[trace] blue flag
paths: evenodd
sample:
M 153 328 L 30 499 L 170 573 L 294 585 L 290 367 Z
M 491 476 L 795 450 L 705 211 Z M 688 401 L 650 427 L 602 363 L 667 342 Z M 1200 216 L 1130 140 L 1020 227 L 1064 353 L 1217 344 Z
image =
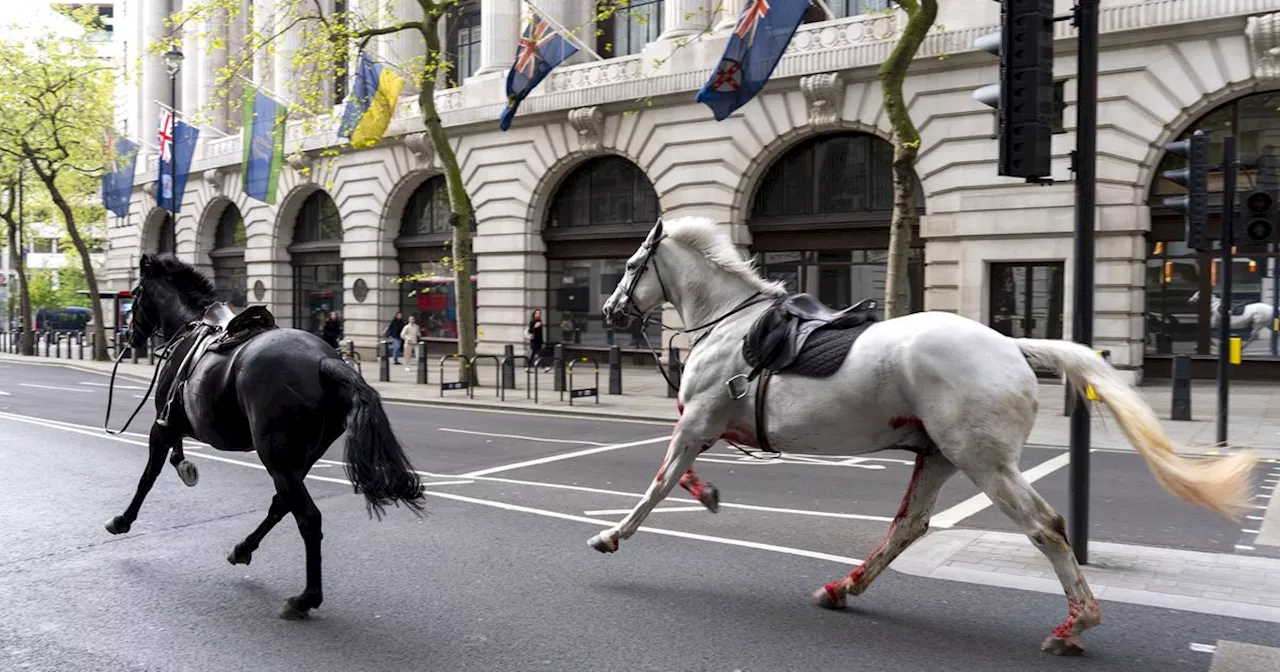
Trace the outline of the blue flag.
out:
M 160 150 L 159 167 L 159 188 L 157 192 L 157 206 L 177 214 L 179 211 L 199 133 L 197 128 L 174 118 L 171 112 L 163 111 L 161 117 L 161 123 L 159 131 Z
M 514 64 L 508 75 L 506 86 L 507 106 L 501 115 L 500 128 L 505 131 L 509 129 L 520 103 L 552 70 L 565 60 L 579 51 L 551 27 L 547 20 L 534 14 L 531 21 L 526 27 L 520 39 Z
M 242 111 L 243 115 L 243 129 L 242 188 L 248 196 L 270 204 L 275 204 L 279 173 L 284 153 L 285 131 L 285 106 L 250 86 L 246 88 Z
M 118 138 L 113 141 L 109 138 L 108 149 L 111 153 L 110 160 L 110 170 L 103 176 L 103 206 L 118 217 L 126 217 L 131 199 L 138 148 L 137 144 L 125 138 Z
M 810 6 L 809 0 L 748 0 L 722 55 L 721 60 L 706 83 L 696 96 L 695 101 L 704 103 L 712 110 L 717 121 L 727 118 L 731 113 L 751 100 L 765 85 Z

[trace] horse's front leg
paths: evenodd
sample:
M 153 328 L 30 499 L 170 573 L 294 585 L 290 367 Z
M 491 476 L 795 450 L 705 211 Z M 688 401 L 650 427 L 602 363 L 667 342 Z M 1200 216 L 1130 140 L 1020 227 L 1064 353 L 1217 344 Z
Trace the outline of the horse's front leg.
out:
M 131 502 L 123 514 L 115 517 L 106 524 L 106 529 L 112 534 L 121 534 L 130 531 L 132 523 L 136 520 L 142 504 L 154 483 L 163 466 L 170 442 L 167 438 L 165 428 L 157 424 L 153 424 L 150 431 L 148 460 L 134 496 Z
M 692 413 L 682 416 L 670 443 L 663 465 L 635 508 L 620 523 L 592 537 L 588 542 L 591 547 L 603 553 L 618 551 L 620 540 L 632 537 L 649 513 L 667 496 L 704 448 L 714 442 L 720 432 L 710 430 L 706 422 L 699 420 L 695 409 L 691 409 Z
M 189 487 L 195 486 L 198 481 L 198 470 L 195 464 L 185 458 L 183 448 L 182 439 L 178 438 L 171 448 L 171 454 L 169 460 L 174 467 L 183 483 Z

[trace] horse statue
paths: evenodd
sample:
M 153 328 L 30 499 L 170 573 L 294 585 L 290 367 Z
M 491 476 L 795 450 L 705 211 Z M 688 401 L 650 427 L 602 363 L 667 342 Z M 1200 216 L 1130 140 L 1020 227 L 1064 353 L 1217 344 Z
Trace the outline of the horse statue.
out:
M 1231 330 L 1247 330 L 1249 335 L 1242 345 L 1242 350 L 1258 338 L 1260 332 L 1271 327 L 1274 316 L 1274 308 L 1270 305 L 1260 302 L 1254 302 L 1235 307 L 1231 312 L 1229 326 Z M 1217 329 L 1221 323 L 1220 311 L 1223 302 L 1217 295 L 1211 295 L 1210 310 L 1211 328 Z M 1196 291 L 1188 301 L 1188 305 L 1197 305 L 1200 298 L 1200 292 Z M 1213 337 L 1217 339 L 1217 333 L 1213 332 Z
M 1058 369 L 1078 392 L 1091 386 L 1162 486 L 1179 497 L 1230 518 L 1239 518 L 1251 503 L 1250 475 L 1257 458 L 1247 451 L 1212 460 L 1183 459 L 1144 399 L 1104 360 L 1088 347 L 1066 341 L 1011 338 L 975 321 L 947 312 L 921 312 L 879 322 L 867 302 L 836 313 L 806 295 L 788 295 L 782 283 L 764 281 L 714 222 L 699 217 L 658 222 L 639 249 L 628 259 L 623 277 L 603 307 L 605 321 L 619 329 L 670 302 L 679 312 L 688 333 L 696 335 L 680 379 L 678 399 L 681 412 L 661 468 L 636 506 L 623 520 L 589 539 L 588 546 L 605 553 L 615 552 L 678 482 L 689 480 L 694 459 L 721 439 L 777 452 L 855 455 L 897 448 L 915 453 L 914 470 L 898 512 L 882 545 L 848 576 L 819 587 L 813 596 L 821 607 L 843 609 L 848 595 L 859 595 L 909 545 L 925 534 L 941 487 L 960 471 L 1009 516 L 1052 563 L 1068 599 L 1069 617 L 1042 642 L 1042 649 L 1060 655 L 1083 653 L 1082 632 L 1101 624 L 1101 611 L 1069 547 L 1062 517 L 1031 487 L 1018 468 L 1020 453 L 1037 417 L 1037 379 L 1033 368 Z
M 142 255 L 126 338 L 138 348 L 154 335 L 169 342 L 151 384 L 156 390 L 157 421 L 150 427 L 148 460 L 133 498 L 125 512 L 105 525 L 110 534 L 127 534 L 168 455 L 185 485 L 196 486 L 198 475 L 195 465 L 183 457 L 182 438 L 191 437 L 224 451 L 255 451 L 272 479 L 276 491 L 264 521 L 228 554 L 229 563 L 248 565 L 262 540 L 286 514 L 293 514 L 305 545 L 307 586 L 301 594 L 288 598 L 278 615 L 286 619 L 301 619 L 321 604 L 321 514 L 302 480 L 335 439 L 346 430 L 345 470 L 357 493 L 363 493 L 369 513 L 380 518 L 386 505 L 402 503 L 420 515 L 424 496 L 420 482 L 393 432 L 377 392 L 339 358 L 338 353 L 318 337 L 304 330 L 279 328 L 263 306 L 251 306 L 238 315 L 217 300 L 213 284 L 192 267 L 174 258 Z

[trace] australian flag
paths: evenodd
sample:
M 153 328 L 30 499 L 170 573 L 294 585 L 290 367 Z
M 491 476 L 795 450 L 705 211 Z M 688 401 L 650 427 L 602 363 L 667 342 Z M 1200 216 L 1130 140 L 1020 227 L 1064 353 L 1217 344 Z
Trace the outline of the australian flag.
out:
M 765 85 L 810 6 L 809 0 L 747 0 L 718 65 L 695 99 L 711 108 L 717 121 L 727 118 L 731 113 L 751 100 Z
M 501 116 L 500 127 L 504 132 L 509 129 L 520 103 L 546 76 L 549 72 L 578 51 L 574 46 L 552 28 L 546 19 L 534 14 L 522 35 L 518 45 L 515 63 L 509 72 L 506 85 L 507 105 Z

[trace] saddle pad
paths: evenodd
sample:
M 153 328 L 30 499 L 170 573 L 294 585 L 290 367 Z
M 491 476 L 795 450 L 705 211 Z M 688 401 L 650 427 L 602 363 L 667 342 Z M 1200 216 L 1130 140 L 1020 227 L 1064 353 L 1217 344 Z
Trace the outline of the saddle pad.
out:
M 847 358 L 855 341 L 873 322 L 868 322 L 853 328 L 845 329 L 820 329 L 810 335 L 801 351 L 790 365 L 781 370 L 788 374 L 819 378 L 831 376 L 841 367 Z

